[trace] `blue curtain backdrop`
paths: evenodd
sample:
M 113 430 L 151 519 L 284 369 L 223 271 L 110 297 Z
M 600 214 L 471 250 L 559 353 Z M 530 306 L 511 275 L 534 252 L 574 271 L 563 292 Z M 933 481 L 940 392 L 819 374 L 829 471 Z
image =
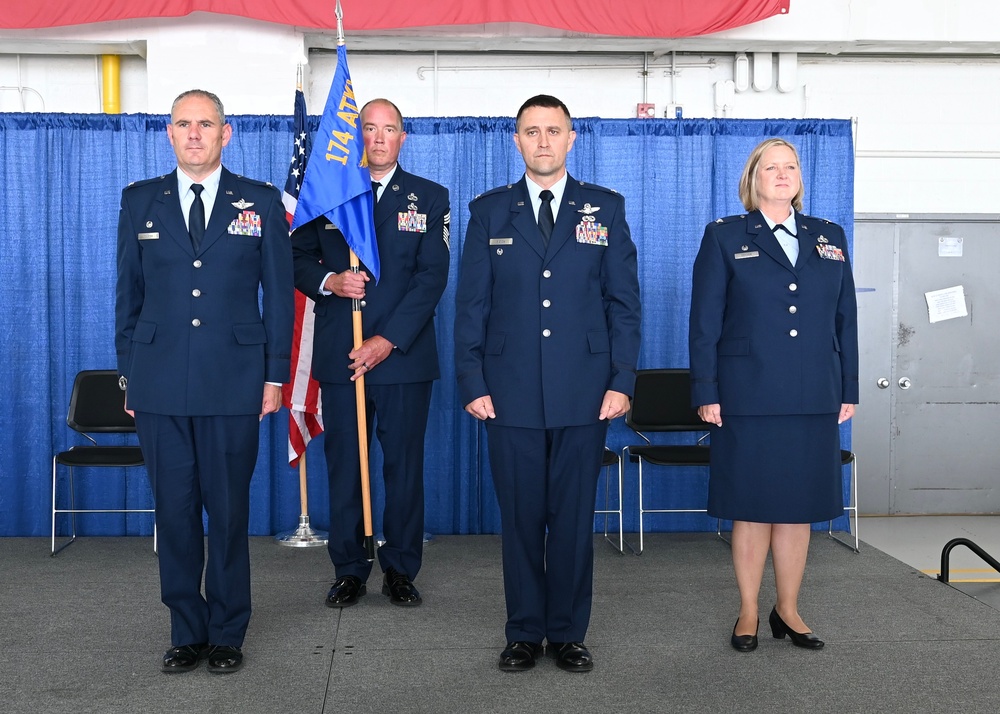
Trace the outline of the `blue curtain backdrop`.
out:
M 0 379 L 5 396 L 0 407 L 0 536 L 43 536 L 50 531 L 51 455 L 83 440 L 64 424 L 73 378 L 80 369 L 114 368 L 113 317 L 117 215 L 121 188 L 129 182 L 170 171 L 176 163 L 165 133 L 165 115 L 0 114 L 0 238 L 4 258 L 0 270 Z M 692 265 L 705 224 L 718 217 L 742 212 L 736 185 L 748 152 L 762 139 L 775 135 L 795 143 L 802 157 L 806 212 L 840 223 L 853 241 L 853 149 L 850 122 L 833 120 L 608 120 L 576 119 L 577 140 L 567 164 L 573 177 L 612 187 L 624 195 L 629 223 L 638 249 L 644 316 L 640 368 L 687 366 L 687 324 Z M 437 534 L 496 533 L 501 528 L 490 476 L 484 430 L 458 405 L 452 357 L 455 288 L 470 199 L 493 186 L 518 180 L 524 167 L 513 143 L 511 118 L 410 118 L 400 162 L 408 169 L 449 187 L 452 199 L 452 271 L 437 314 L 443 378 L 435 384 L 427 436 L 426 473 L 426 529 Z M 267 535 L 295 528 L 299 511 L 298 475 L 286 462 L 287 414 L 284 410 L 264 421 L 257 469 L 252 484 L 251 534 Z M 231 170 L 283 186 L 291 151 L 291 116 L 231 116 L 235 134 L 222 159 Z M 127 479 L 125 472 L 79 474 L 77 484 L 77 508 L 149 508 L 150 496 L 144 473 L 134 469 Z M 648 505 L 703 507 L 707 490 L 706 469 L 652 470 L 646 484 Z M 78 532 L 91 535 L 151 534 L 151 516 L 105 514 L 78 517 Z M 327 492 L 320 436 L 308 449 L 310 513 L 314 527 L 328 527 Z M 652 530 L 704 530 L 715 526 L 704 515 L 652 516 L 646 521 Z M 638 527 L 635 468 L 626 468 L 625 530 Z M 380 529 L 383 489 L 378 477 L 381 457 L 376 445 L 372 482 L 376 531 Z M 619 419 L 610 429 L 608 445 L 617 451 L 635 439 Z

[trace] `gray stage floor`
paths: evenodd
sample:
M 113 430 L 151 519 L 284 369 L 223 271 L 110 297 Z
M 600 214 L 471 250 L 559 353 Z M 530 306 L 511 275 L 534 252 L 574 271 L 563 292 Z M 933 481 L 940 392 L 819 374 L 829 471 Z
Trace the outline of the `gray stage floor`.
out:
M 155 558 L 149 538 L 83 538 L 53 559 L 48 556 L 48 539 L 0 539 L 0 710 L 6 714 L 156 712 L 298 713 L 367 712 L 838 712 L 1000 711 L 1000 682 L 994 673 L 1000 657 L 1000 613 L 994 607 L 939 582 L 867 545 L 859 555 L 815 533 L 800 611 L 828 644 L 821 652 L 805 651 L 771 638 L 764 623 L 757 652 L 735 653 L 727 644 L 738 606 L 727 545 L 711 534 L 661 534 L 648 537 L 643 556 L 621 555 L 597 538 L 594 615 L 587 642 L 595 656 L 596 669 L 590 674 L 566 674 L 546 658 L 533 671 L 511 674 L 498 671 L 495 660 L 504 643 L 499 536 L 441 536 L 426 548 L 424 569 L 417 580 L 425 605 L 412 609 L 393 607 L 381 593 L 377 566 L 369 582 L 369 594 L 355 607 L 338 612 L 322 604 L 332 575 L 325 549 L 284 548 L 265 538 L 252 539 L 254 614 L 245 646 L 246 666 L 236 675 L 212 676 L 203 668 L 184 675 L 164 675 L 158 670 L 159 657 L 169 644 L 168 614 L 159 601 Z M 774 595 L 768 571 L 761 601 L 766 613 Z

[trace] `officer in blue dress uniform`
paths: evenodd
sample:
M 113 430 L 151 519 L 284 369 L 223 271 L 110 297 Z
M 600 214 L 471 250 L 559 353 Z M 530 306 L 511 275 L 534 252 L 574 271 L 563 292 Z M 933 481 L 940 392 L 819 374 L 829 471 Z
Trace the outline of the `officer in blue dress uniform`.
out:
M 742 607 L 730 641 L 739 652 L 757 648 L 758 596 L 768 550 L 772 553 L 778 599 L 769 617 L 772 634 L 806 648 L 818 649 L 824 643 L 806 626 L 798 611 L 798 599 L 809 543 L 810 523 L 829 520 L 843 514 L 839 424 L 852 417 L 858 397 L 858 345 L 856 296 L 844 231 L 833 222 L 801 214 L 803 190 L 798 154 L 792 145 L 780 139 L 768 139 L 756 147 L 749 157 L 740 182 L 740 197 L 748 212 L 708 224 L 694 265 L 690 322 L 690 357 L 693 403 L 702 418 L 713 426 L 708 514 L 733 521 L 732 551 Z
M 154 491 L 162 602 L 170 609 L 172 646 L 163 657 L 162 670 L 171 673 L 193 670 L 205 657 L 212 673 L 236 672 L 243 664 L 242 646 L 251 612 L 248 538 L 249 488 L 257 457 L 260 418 L 281 408 L 280 384 L 289 379 L 294 296 L 288 226 L 278 189 L 234 174 L 221 166 L 221 152 L 233 133 L 217 95 L 194 89 L 176 98 L 167 131 L 179 168 L 170 174 L 130 185 L 123 191 L 118 231 L 118 272 L 116 302 L 116 350 L 127 407 L 134 415 L 138 436 Z M 203 507 L 208 516 L 208 558 L 204 552 Z M 263 289 L 263 310 L 257 299 Z
M 360 119 L 368 164 L 373 181 L 374 218 L 381 273 L 377 285 L 364 270 L 354 274 L 349 268 L 349 249 L 343 235 L 327 220 L 321 217 L 296 230 L 292 237 L 296 287 L 316 302 L 312 375 L 320 382 L 325 426 L 324 446 L 330 485 L 330 531 L 328 547 L 336 578 L 326 597 L 328 607 L 353 606 L 365 592 L 372 566 L 365 552 L 354 380 L 364 374 L 369 436 L 374 425 L 384 456 L 385 508 L 383 518 L 384 543 L 377 552 L 383 574 L 383 592 L 395 606 L 418 606 L 423 600 L 413 583 L 421 567 L 424 529 L 424 441 L 433 380 L 440 376 L 434 324 L 434 312 L 446 285 L 450 260 L 449 240 L 450 208 L 447 188 L 406 171 L 396 162 L 406 136 L 400 111 L 390 100 L 376 98 L 361 108 Z M 362 299 L 363 344 L 354 350 L 352 301 Z
M 593 570 L 593 514 L 596 487 L 608 423 L 626 412 L 633 391 L 640 340 L 640 309 L 636 253 L 626 221 L 622 197 L 609 189 L 575 180 L 566 172 L 565 159 L 576 137 L 567 107 L 556 98 L 542 94 L 527 100 L 518 112 L 514 141 L 527 166 L 522 180 L 484 193 L 470 204 L 471 217 L 465 239 L 456 300 L 456 370 L 461 402 L 471 415 L 486 422 L 492 475 L 501 512 L 504 584 L 507 609 L 506 641 L 498 666 L 505 671 L 529 670 L 544 651 L 544 640 L 559 666 L 569 671 L 589 671 L 594 662 L 584 643 L 591 611 Z

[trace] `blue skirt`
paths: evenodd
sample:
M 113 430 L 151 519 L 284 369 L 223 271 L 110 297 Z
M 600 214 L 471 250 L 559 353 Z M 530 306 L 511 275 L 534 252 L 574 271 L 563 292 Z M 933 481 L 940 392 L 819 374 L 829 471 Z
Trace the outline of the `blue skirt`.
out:
M 765 523 L 810 523 L 830 520 L 841 516 L 844 509 L 838 413 L 813 415 L 743 416 L 723 416 L 723 426 L 711 428 L 711 453 L 708 513 L 717 518 Z

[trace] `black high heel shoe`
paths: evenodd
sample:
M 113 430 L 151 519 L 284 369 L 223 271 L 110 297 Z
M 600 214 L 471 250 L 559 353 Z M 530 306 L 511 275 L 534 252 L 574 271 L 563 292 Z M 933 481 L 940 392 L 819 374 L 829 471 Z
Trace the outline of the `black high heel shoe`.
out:
M 783 639 L 787 634 L 794 646 L 810 649 L 819 649 L 823 647 L 825 643 L 812 632 L 800 633 L 796 632 L 787 626 L 778 614 L 775 606 L 772 610 L 769 616 L 769 622 L 774 639 Z
M 735 630 L 739 623 L 738 619 L 733 631 L 731 638 L 731 646 L 736 650 L 742 652 L 750 652 L 754 650 L 758 647 L 758 637 L 756 633 L 752 635 L 736 635 Z M 759 618 L 756 625 L 759 630 Z

